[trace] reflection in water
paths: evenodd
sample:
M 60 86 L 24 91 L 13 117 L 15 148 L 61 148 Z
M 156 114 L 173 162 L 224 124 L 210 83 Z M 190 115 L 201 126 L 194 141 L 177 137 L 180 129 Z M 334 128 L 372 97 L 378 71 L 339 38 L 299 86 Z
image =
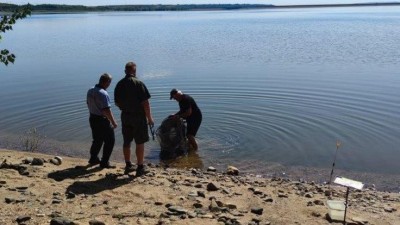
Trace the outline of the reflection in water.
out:
M 182 154 L 178 156 L 175 158 L 171 158 L 165 159 L 167 158 L 162 158 L 162 163 L 163 163 L 169 166 L 179 168 L 197 168 L 202 169 L 204 166 L 202 161 L 198 153 L 198 151 L 190 150 L 186 154 Z

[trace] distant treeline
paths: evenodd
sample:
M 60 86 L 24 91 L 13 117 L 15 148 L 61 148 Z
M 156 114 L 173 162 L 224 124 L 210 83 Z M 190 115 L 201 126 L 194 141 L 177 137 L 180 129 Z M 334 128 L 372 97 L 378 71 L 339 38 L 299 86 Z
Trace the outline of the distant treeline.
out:
M 274 5 L 254 4 L 199 4 L 177 5 L 121 5 L 99 6 L 68 5 L 44 4 L 38 5 L 29 5 L 33 13 L 34 12 L 42 12 L 46 11 L 51 12 L 86 12 L 109 11 L 178 11 L 201 10 L 226 10 L 249 9 L 257 9 L 271 7 Z M 21 6 L 16 5 L 12 4 L 8 4 L 0 3 L 0 11 L 7 12 L 13 11 Z
M 280 8 L 289 8 L 312 7 L 340 7 L 363 6 L 383 6 L 400 5 L 400 2 L 391 2 L 387 3 L 371 3 L 349 4 L 335 4 L 313 5 L 297 5 L 277 6 L 269 4 L 201 4 L 167 5 L 121 5 L 99 6 L 68 5 L 47 4 L 33 5 L 29 5 L 33 13 L 34 12 L 84 12 L 119 11 L 179 11 L 202 10 L 227 10 L 250 9 Z M 0 12 L 11 12 L 23 6 L 12 4 L 0 3 Z

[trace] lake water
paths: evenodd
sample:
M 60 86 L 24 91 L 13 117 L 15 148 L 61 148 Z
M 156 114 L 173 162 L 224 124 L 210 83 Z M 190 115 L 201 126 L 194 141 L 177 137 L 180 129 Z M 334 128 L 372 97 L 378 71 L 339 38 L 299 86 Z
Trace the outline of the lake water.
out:
M 115 12 L 99 13 L 34 15 L 17 23 L 12 31 L 2 36 L 1 48 L 7 48 L 17 55 L 16 63 L 7 67 L 0 66 L 1 83 L 0 88 L 0 147 L 19 148 L 19 139 L 25 131 L 35 127 L 45 137 L 42 151 L 87 157 L 91 138 L 85 99 L 87 90 L 96 83 L 103 72 L 109 72 L 115 78 L 108 91 L 112 97 L 116 81 L 123 77 L 125 62 L 134 61 L 138 64 L 138 75 L 146 84 L 152 94 L 151 103 L 157 128 L 166 116 L 178 110 L 177 102 L 168 100 L 170 88 L 178 88 L 194 97 L 203 112 L 203 123 L 198 134 L 200 151 L 187 161 L 188 166 L 213 166 L 223 168 L 233 164 L 243 171 L 266 174 L 278 165 L 293 168 L 317 168 L 330 170 L 336 149 L 336 140 L 343 142 L 338 153 L 335 169 L 347 171 L 384 173 L 391 176 L 400 174 L 400 40 L 400 7 L 345 8 L 179 12 Z M 151 140 L 146 146 L 146 161 L 159 162 L 159 144 Z M 118 160 L 122 158 L 120 126 L 116 131 L 117 139 L 114 156 Z M 119 122 L 120 113 L 113 104 L 113 110 Z

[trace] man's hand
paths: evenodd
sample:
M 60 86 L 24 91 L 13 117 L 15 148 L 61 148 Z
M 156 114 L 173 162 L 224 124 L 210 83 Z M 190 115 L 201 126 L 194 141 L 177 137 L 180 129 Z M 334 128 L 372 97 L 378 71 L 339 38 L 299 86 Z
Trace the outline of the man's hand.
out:
M 148 118 L 148 125 L 152 125 L 150 126 L 154 125 L 154 121 L 152 117 Z
M 112 122 L 112 126 L 115 130 L 116 129 L 118 125 L 115 121 L 113 124 Z

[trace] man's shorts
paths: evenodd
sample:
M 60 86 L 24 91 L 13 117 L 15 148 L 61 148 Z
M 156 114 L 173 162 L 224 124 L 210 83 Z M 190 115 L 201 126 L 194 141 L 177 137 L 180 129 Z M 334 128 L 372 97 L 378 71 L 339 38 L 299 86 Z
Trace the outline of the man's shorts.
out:
M 142 144 L 148 141 L 149 141 L 148 129 L 147 122 L 146 118 L 142 116 L 139 116 L 128 113 L 123 112 L 121 113 L 122 131 L 124 142 L 123 146 L 125 147 L 129 146 L 134 139 L 136 144 Z
M 198 118 L 193 118 L 189 120 L 185 121 L 187 122 L 187 135 L 190 135 L 195 137 L 200 126 L 202 121 L 202 117 L 200 116 L 196 117 Z

